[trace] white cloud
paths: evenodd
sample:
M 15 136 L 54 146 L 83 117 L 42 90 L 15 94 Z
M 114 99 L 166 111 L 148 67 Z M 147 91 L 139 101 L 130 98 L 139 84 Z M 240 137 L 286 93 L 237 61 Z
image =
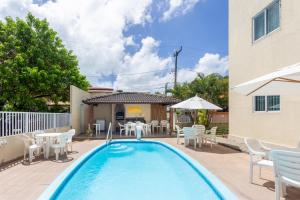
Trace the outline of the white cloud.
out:
M 152 0 L 128 0 L 124 1 L 116 0 L 63 0 L 49 1 L 39 6 L 30 0 L 4 0 L 0 5 L 0 19 L 6 16 L 14 16 L 24 17 L 28 11 L 32 12 L 35 16 L 42 18 L 47 18 L 50 24 L 58 33 L 68 48 L 73 50 L 78 57 L 80 69 L 85 74 L 100 75 L 106 75 L 116 70 L 120 66 L 125 53 L 125 46 L 134 44 L 133 38 L 124 36 L 123 32 L 129 27 L 133 25 L 142 25 L 152 19 L 149 13 L 149 8 L 152 4 Z
M 189 11 L 197 4 L 199 0 L 169 0 L 167 3 L 168 9 L 163 13 L 162 20 L 166 21 L 171 19 L 172 18 L 177 16 L 186 14 Z
M 227 75 L 228 73 L 228 57 L 226 56 L 222 57 L 218 54 L 216 54 L 206 53 L 202 58 L 201 57 L 195 67 L 195 71 L 200 72 L 206 75 L 213 73 L 218 73 L 222 75 Z
M 164 84 L 167 80 L 166 74 L 170 69 L 171 61 L 172 61 L 170 57 L 164 58 L 158 57 L 157 49 L 160 43 L 151 37 L 147 37 L 141 40 L 141 48 L 137 52 L 132 55 L 128 54 L 124 56 L 123 62 L 118 73 L 119 74 L 116 79 L 114 86 L 116 88 L 128 90 L 149 90 L 149 88 L 156 88 Z M 143 73 L 150 71 L 152 73 Z
M 174 74 L 170 72 L 173 67 L 172 57 L 159 57 L 158 52 L 160 42 L 151 37 L 145 37 L 139 42 L 134 35 L 125 36 L 124 32 L 134 25 L 139 25 L 143 26 L 146 23 L 151 23 L 153 19 L 151 12 L 152 0 L 128 0 L 124 1 L 116 0 L 64 0 L 48 1 L 42 5 L 34 4 L 32 0 L 0 0 L 0 20 L 6 16 L 19 17 L 25 17 L 29 11 L 39 18 L 47 18 L 51 26 L 56 30 L 69 50 L 71 48 L 78 57 L 80 70 L 84 74 L 93 76 L 88 78 L 91 84 L 99 86 L 111 87 L 128 90 L 142 91 L 157 90 L 158 87 L 163 87 L 166 82 L 173 82 Z M 195 68 L 191 70 L 182 68 L 178 72 L 178 82 L 192 81 L 196 76 L 195 70 L 206 73 L 215 72 L 224 72 L 227 67 L 227 57 L 222 58 L 217 54 L 206 54 L 199 61 Z M 186 14 L 199 0 L 165 0 L 168 6 L 167 10 L 162 5 L 159 10 L 163 15 L 164 20 L 168 20 L 179 15 Z M 136 52 L 128 53 L 125 48 L 129 46 L 134 47 Z M 156 71 L 152 73 L 144 73 L 142 72 Z M 141 73 L 136 75 L 129 75 L 127 74 Z M 109 80 L 113 78 L 117 79 L 115 81 Z

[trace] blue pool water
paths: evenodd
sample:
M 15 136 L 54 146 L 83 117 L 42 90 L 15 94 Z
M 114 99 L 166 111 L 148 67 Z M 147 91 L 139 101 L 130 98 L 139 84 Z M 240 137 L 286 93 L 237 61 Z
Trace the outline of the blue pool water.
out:
M 51 199 L 70 200 L 83 199 L 92 200 L 90 199 L 117 200 L 136 200 L 140 199 L 147 200 L 182 200 L 209 199 L 213 200 L 218 199 L 223 199 L 222 193 L 209 182 L 204 174 L 200 172 L 185 158 L 167 146 L 157 142 L 131 142 L 117 142 L 96 150 L 76 167 L 72 171 L 56 189 Z

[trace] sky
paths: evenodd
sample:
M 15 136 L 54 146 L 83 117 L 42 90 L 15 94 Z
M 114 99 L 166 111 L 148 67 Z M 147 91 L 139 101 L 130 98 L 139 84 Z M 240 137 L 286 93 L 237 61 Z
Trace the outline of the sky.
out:
M 172 53 L 182 45 L 183 49 L 178 58 L 178 83 L 187 82 L 193 80 L 199 72 L 206 74 L 217 73 L 224 75 L 228 75 L 228 0 L 54 0 L 0 0 L 0 21 L 7 16 L 24 18 L 28 12 L 42 19 L 46 18 L 53 29 L 58 32 L 58 36 L 62 39 L 66 47 L 74 52 L 78 59 L 80 72 L 86 76 L 92 86 L 109 87 L 126 91 L 143 91 L 148 92 L 163 91 L 167 82 L 169 88 L 173 86 L 174 78 L 174 58 Z

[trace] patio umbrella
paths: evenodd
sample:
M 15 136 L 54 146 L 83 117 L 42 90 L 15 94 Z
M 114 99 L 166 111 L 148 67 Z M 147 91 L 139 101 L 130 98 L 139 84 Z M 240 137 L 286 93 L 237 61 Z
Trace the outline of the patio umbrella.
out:
M 282 94 L 287 95 L 291 94 L 296 95 L 300 95 L 300 63 L 296 64 L 282 68 L 276 71 L 259 77 L 244 83 L 238 85 L 232 88 L 232 90 L 247 96 L 252 94 L 255 95 L 264 94 L 262 95 L 275 94 Z
M 197 110 L 201 110 L 199 109 L 208 110 L 221 110 L 223 109 L 201 98 L 196 95 L 196 96 L 181 102 L 172 106 L 171 107 L 171 108 L 178 109 Z
M 170 107 L 174 109 L 178 109 L 195 110 L 193 111 L 198 110 L 221 110 L 223 109 L 201 98 L 196 95 L 196 96 L 181 102 Z M 197 115 L 195 112 L 194 118 L 194 122 L 196 122 Z

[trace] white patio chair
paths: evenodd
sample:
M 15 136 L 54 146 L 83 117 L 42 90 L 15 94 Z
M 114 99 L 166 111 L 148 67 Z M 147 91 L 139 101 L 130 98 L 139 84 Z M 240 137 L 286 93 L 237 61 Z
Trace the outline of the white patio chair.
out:
M 177 144 L 179 144 L 180 137 L 184 137 L 183 129 L 182 129 L 177 125 L 175 125 L 177 136 Z
M 159 132 L 160 126 L 159 125 L 159 121 L 157 120 L 152 120 L 151 123 L 152 131 L 153 135 L 156 128 L 157 132 Z
M 35 130 L 35 131 L 31 133 L 31 137 L 35 139 L 37 134 L 41 134 L 46 133 L 42 130 Z
M 123 125 L 119 122 L 118 121 L 119 130 L 120 128 L 119 134 L 120 132 L 120 138 L 122 135 L 123 130 L 125 134 L 125 125 Z
M 183 128 L 184 140 L 185 146 L 187 146 L 190 142 L 190 140 L 193 140 L 194 142 L 194 147 L 196 150 L 197 140 L 199 136 L 198 132 L 196 128 L 189 127 L 185 127 Z
M 249 163 L 249 182 L 252 183 L 253 181 L 253 166 L 256 165 L 259 167 L 259 176 L 261 179 L 261 168 L 264 167 L 273 167 L 273 163 L 271 160 L 267 159 L 268 157 L 268 151 L 262 147 L 260 142 L 257 140 L 256 139 L 244 138 L 244 141 L 248 149 L 249 154 L 250 158 Z
M 131 137 L 132 133 L 132 131 L 135 136 L 136 134 L 136 124 L 134 123 L 130 123 L 129 126 L 129 133 Z
M 75 129 L 71 129 L 66 133 L 67 137 L 67 141 L 66 146 L 68 152 L 68 148 L 70 145 L 71 149 L 71 153 L 73 151 L 72 148 L 72 139 L 75 135 L 76 131 L 75 133 Z
M 46 132 L 43 130 L 38 130 L 34 131 L 31 135 L 37 145 L 41 146 L 43 151 L 46 149 L 46 145 L 47 145 L 46 141 L 43 140 L 45 139 L 41 137 L 37 137 L 37 134 L 43 134 Z
M 205 134 L 202 135 L 203 139 L 206 145 L 209 140 L 210 143 L 211 149 L 213 144 L 217 144 L 216 137 L 217 127 L 212 127 L 211 129 L 206 131 Z
M 143 126 L 144 129 L 143 130 L 144 132 L 143 133 L 145 136 L 150 135 L 151 135 L 151 124 L 150 123 L 147 123 L 143 124 Z
M 51 147 L 53 150 L 54 148 L 55 157 L 56 161 L 58 160 L 59 156 L 59 154 L 66 153 L 67 155 L 67 151 L 66 144 L 67 146 L 68 135 L 65 133 L 64 133 L 57 138 L 57 142 L 56 144 L 52 144 Z
M 270 152 L 274 163 L 275 183 L 276 200 L 280 200 L 280 197 L 286 195 L 286 186 L 289 185 L 291 186 L 300 188 L 300 152 L 292 151 L 278 150 L 274 150 Z
M 129 134 L 130 124 L 131 126 L 132 122 L 126 122 L 128 123 L 124 124 L 125 130 L 125 135 L 128 136 Z
M 199 147 L 201 148 L 203 140 L 203 136 L 205 133 L 205 126 L 203 125 L 193 125 L 192 128 L 195 128 L 197 131 L 198 137 Z
M 168 126 L 169 124 L 167 120 L 161 120 L 160 125 L 160 129 L 162 134 L 165 129 L 167 134 L 168 132 Z
M 22 137 L 24 144 L 24 161 L 26 158 L 27 152 L 28 154 L 29 165 L 31 163 L 34 156 L 35 155 L 40 155 L 41 149 L 42 147 L 39 145 L 35 143 L 35 140 L 28 136 L 24 134 L 23 133 Z

